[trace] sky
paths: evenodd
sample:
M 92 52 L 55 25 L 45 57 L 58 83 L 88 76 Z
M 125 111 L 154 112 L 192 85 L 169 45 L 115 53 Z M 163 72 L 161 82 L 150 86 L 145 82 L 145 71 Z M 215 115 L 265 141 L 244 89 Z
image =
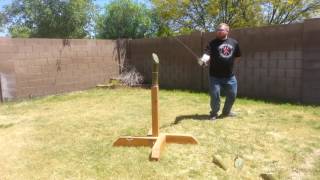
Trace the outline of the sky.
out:
M 101 6 L 99 7 L 103 7 L 103 6 L 113 0 L 93 0 L 93 1 L 95 4 Z M 2 10 L 4 6 L 11 3 L 13 1 L 11 0 L 0 0 L 0 10 Z M 136 2 L 143 3 L 147 3 L 148 0 L 133 0 Z M 0 32 L 0 37 L 2 37 L 6 36 L 7 33 L 5 32 Z

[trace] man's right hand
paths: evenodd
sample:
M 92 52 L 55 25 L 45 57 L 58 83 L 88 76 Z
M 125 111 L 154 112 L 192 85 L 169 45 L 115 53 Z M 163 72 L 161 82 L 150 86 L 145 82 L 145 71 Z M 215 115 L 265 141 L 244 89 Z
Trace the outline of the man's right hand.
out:
M 201 59 L 202 58 L 198 58 L 198 63 L 201 67 L 204 63 Z
M 208 63 L 210 59 L 210 56 L 206 54 L 202 54 L 204 55 L 202 57 L 198 59 L 198 62 L 200 66 L 205 65 L 205 67 Z

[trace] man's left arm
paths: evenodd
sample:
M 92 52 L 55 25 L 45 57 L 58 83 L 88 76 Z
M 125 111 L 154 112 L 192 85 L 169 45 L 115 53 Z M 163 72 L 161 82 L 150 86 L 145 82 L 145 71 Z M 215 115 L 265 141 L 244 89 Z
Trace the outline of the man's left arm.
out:
M 235 63 L 238 63 L 236 64 L 240 63 L 240 57 L 236 57 L 235 59 Z
M 241 52 L 240 49 L 238 42 L 236 46 L 235 59 L 235 63 L 240 63 Z

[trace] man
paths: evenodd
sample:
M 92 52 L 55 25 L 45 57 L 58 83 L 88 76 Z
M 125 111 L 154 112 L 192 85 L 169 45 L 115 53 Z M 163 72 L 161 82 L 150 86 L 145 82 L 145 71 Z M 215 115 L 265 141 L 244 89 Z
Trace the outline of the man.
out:
M 238 42 L 233 39 L 228 37 L 229 31 L 230 30 L 228 25 L 224 23 L 219 24 L 216 30 L 216 38 L 211 41 L 208 45 L 203 56 L 199 60 L 199 65 L 205 64 L 208 62 L 210 63 L 209 72 L 210 76 L 209 77 L 210 94 L 211 100 L 210 104 L 211 108 L 210 117 L 211 120 L 216 120 L 218 117 L 218 113 L 220 109 L 220 90 L 224 90 L 226 97 L 225 103 L 223 108 L 222 113 L 219 117 L 235 116 L 235 113 L 231 112 L 232 107 L 235 101 L 237 92 L 237 81 L 233 71 L 234 62 L 239 60 L 241 54 Z

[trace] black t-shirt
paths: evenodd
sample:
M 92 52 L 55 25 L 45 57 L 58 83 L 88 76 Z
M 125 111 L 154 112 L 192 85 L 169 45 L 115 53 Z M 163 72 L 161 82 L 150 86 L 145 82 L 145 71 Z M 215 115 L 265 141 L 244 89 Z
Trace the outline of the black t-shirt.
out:
M 205 53 L 210 55 L 210 76 L 212 76 L 220 78 L 228 78 L 233 76 L 234 75 L 233 70 L 234 61 L 236 57 L 240 57 L 241 55 L 239 45 L 237 41 L 231 38 L 228 38 L 224 40 L 216 39 L 212 40 L 208 45 L 205 51 Z

